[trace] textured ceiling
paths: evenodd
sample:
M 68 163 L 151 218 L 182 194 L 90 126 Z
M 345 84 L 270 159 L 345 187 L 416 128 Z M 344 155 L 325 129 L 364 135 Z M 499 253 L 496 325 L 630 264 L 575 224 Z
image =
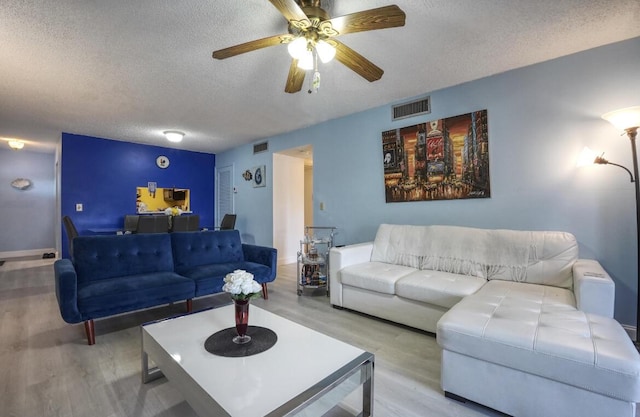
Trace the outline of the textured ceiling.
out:
M 431 91 L 640 35 L 640 0 L 326 0 L 321 3 L 332 17 L 395 3 L 407 13 L 406 27 L 345 35 L 339 39 L 386 71 L 381 80 L 370 83 L 336 61 L 321 66 L 322 84 L 318 94 L 305 93 L 289 94 L 283 92 L 290 62 L 285 46 L 276 46 L 219 61 L 211 58 L 212 51 L 263 37 L 286 32 L 286 21 L 268 0 L 137 0 L 133 1 L 97 0 L 3 0 L 0 4 L 0 139 L 17 138 L 25 141 L 29 150 L 53 151 L 62 131 L 176 148 L 215 153 L 243 144 Z M 182 143 L 173 146 L 160 133 L 173 128 L 187 133 Z

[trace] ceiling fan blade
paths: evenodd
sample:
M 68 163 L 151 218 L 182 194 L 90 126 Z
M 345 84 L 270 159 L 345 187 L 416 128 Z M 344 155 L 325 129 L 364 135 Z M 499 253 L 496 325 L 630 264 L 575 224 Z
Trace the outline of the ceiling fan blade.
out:
M 333 28 L 341 35 L 351 33 L 388 28 L 395 27 L 404 26 L 406 15 L 397 5 L 392 5 L 373 9 L 367 10 L 346 15 L 330 19 Z
M 344 44 L 334 39 L 331 40 L 336 43 L 336 52 L 335 59 L 342 63 L 364 78 L 371 82 L 378 80 L 382 77 L 384 71 L 355 51 Z
M 219 50 L 213 52 L 213 58 L 220 59 L 224 59 L 248 52 L 283 43 L 283 38 L 291 35 L 287 34 L 282 34 L 256 40 L 237 45 Z
M 308 20 L 307 16 L 298 4 L 293 0 L 269 0 L 280 12 L 288 21 L 297 21 Z
M 291 63 L 287 80 L 285 88 L 285 92 L 290 93 L 295 93 L 300 91 L 302 87 L 306 73 L 307 72 L 297 67 L 298 61 L 299 60 L 293 59 Z

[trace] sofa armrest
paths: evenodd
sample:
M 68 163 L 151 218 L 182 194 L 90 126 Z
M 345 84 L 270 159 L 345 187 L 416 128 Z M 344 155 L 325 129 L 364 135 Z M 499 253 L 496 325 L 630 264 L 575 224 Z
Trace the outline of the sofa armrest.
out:
M 370 261 L 373 248 L 373 241 L 340 247 L 332 247 L 329 254 L 329 266 L 330 290 L 331 304 L 338 306 L 342 306 L 342 288 L 340 272 L 345 267 Z
M 66 259 L 60 259 L 54 262 L 55 290 L 58 303 L 61 315 L 64 321 L 68 323 L 77 323 L 83 321 L 82 315 L 78 309 L 77 275 L 74 267 L 71 261 Z
M 275 281 L 277 269 L 277 249 L 269 247 L 246 244 L 242 244 L 243 254 L 246 261 L 257 263 L 268 266 L 271 271 L 271 276 L 264 282 L 270 282 Z
M 598 261 L 587 259 L 578 259 L 573 266 L 573 275 L 574 293 L 576 298 L 577 308 L 582 311 L 612 318 L 614 313 L 615 295 L 615 284 L 611 278 Z

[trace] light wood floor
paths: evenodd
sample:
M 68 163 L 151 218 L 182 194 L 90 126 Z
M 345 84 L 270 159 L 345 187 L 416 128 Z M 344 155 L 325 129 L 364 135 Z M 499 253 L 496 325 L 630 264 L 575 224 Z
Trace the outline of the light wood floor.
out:
M 8 417 L 59 416 L 106 417 L 119 416 L 196 417 L 179 392 L 164 378 L 145 385 L 140 383 L 140 345 L 139 324 L 183 312 L 184 304 L 172 305 L 96 321 L 96 346 L 87 346 L 82 325 L 70 325 L 62 322 L 56 302 L 52 260 L 10 261 L 0 267 L 0 415 Z M 444 397 L 439 385 L 440 371 L 440 350 L 433 336 L 351 312 L 332 308 L 327 297 L 322 294 L 295 295 L 295 264 L 279 267 L 278 278 L 269 287 L 269 300 L 252 300 L 256 305 L 311 328 L 369 351 L 375 354 L 374 413 L 376 417 L 461 417 L 496 416 L 500 414 L 476 406 L 460 404 Z M 225 294 L 194 300 L 194 310 L 227 302 Z

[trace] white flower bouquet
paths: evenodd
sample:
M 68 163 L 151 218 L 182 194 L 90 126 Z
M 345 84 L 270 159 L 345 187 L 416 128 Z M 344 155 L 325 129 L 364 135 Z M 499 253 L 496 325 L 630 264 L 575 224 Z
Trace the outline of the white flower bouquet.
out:
M 226 275 L 224 281 L 223 291 L 230 293 L 232 298 L 235 300 L 248 300 L 252 298 L 260 297 L 262 288 L 260 284 L 253 279 L 253 275 L 243 270 L 235 270 L 235 271 Z

